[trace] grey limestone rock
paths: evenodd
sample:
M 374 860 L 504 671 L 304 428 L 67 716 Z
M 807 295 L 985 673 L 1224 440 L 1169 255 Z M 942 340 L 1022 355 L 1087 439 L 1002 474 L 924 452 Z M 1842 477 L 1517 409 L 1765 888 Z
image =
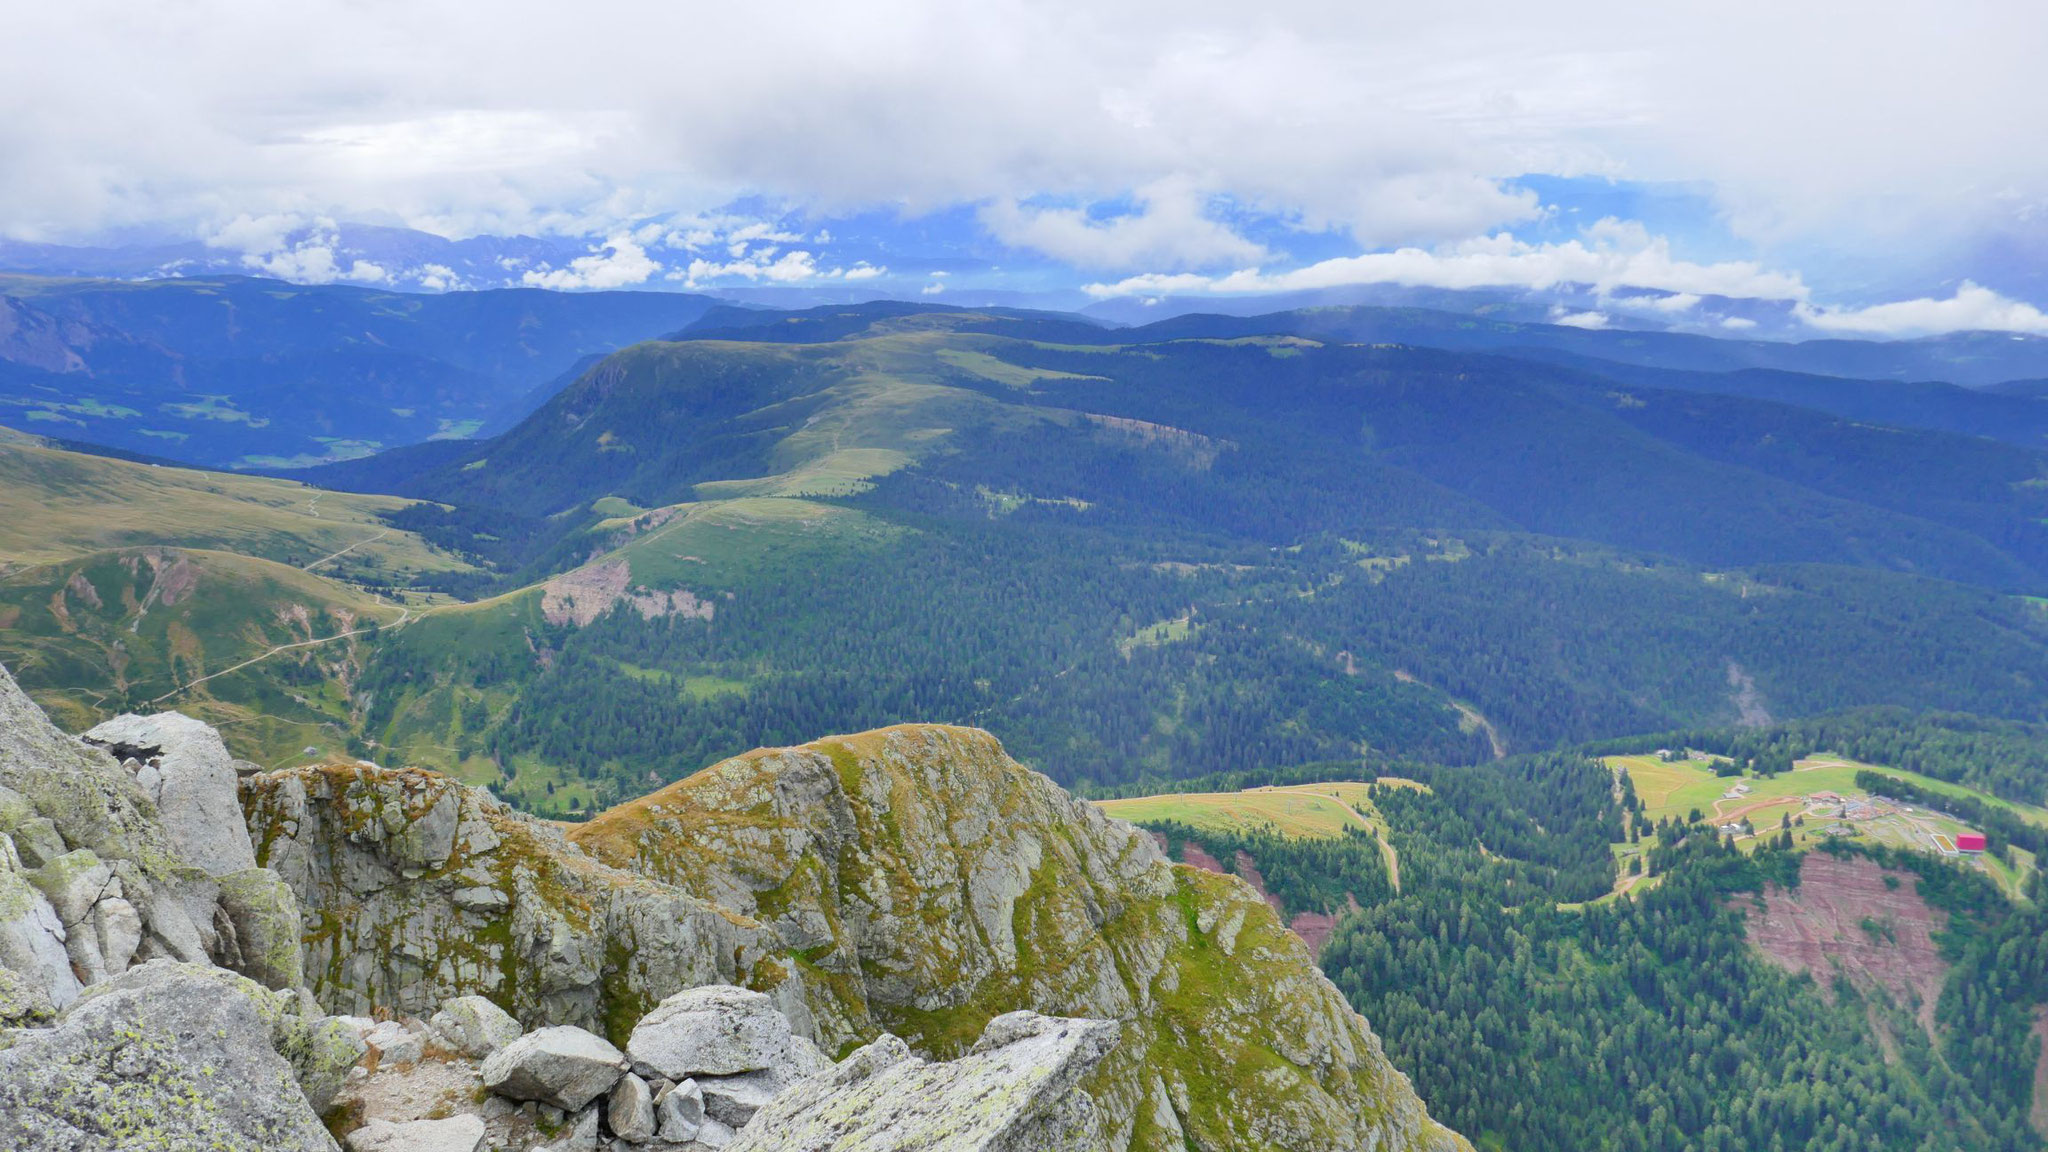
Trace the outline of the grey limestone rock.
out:
M 295 894 L 273 870 L 252 867 L 219 878 L 219 905 L 233 936 L 235 956 L 222 958 L 225 964 L 272 989 L 297 989 L 305 984 L 300 912 Z
M 664 1090 L 657 1102 L 658 1132 L 661 1140 L 672 1143 L 684 1143 L 695 1139 L 705 1119 L 704 1097 L 694 1080 L 687 1079 Z
M 606 1120 L 611 1130 L 617 1137 L 630 1143 L 644 1143 L 656 1136 L 657 1120 L 651 1092 L 646 1082 L 636 1075 L 628 1073 L 612 1088 L 607 1106 Z
M 531 1100 L 567 1111 L 577 1111 L 608 1091 L 626 1071 L 627 1062 L 619 1050 L 598 1036 L 572 1026 L 555 1026 L 532 1032 L 505 1046 L 484 1062 L 481 1072 L 485 1086 L 502 1095 L 521 1100 Z
M 635 1065 L 672 1080 L 709 1075 L 727 1076 L 781 1067 L 793 1063 L 790 1022 L 767 995 L 738 987 L 715 985 L 690 989 L 668 997 L 634 1026 L 626 1051 Z
M 348 1073 L 363 1056 L 366 1048 L 357 1029 L 345 1019 L 308 1014 L 308 1003 L 296 993 L 269 989 L 250 979 L 221 968 L 155 959 L 87 989 L 78 1002 L 80 1008 L 108 995 L 175 996 L 199 984 L 222 989 L 245 1000 L 265 1026 L 272 1049 L 288 1063 L 304 1097 L 315 1112 L 324 1110 L 340 1089 Z
M 384 1021 L 373 1026 L 363 1037 L 368 1048 L 376 1054 L 378 1066 L 402 1067 L 418 1063 L 424 1054 L 424 1037 L 397 1021 Z
M 546 1152 L 596 1152 L 599 1140 L 599 1108 L 591 1107 L 569 1119 L 566 1132 L 554 1141 L 545 1146 Z
M 1024 1011 L 995 1018 L 972 1053 L 950 1062 L 928 1063 L 883 1040 L 857 1053 L 834 1075 L 802 1082 L 764 1107 L 731 1145 L 733 1152 L 829 1147 L 838 1152 L 897 1152 L 943 1148 L 951 1152 L 1060 1152 L 1083 1145 L 1095 1105 L 1078 1084 L 1116 1045 L 1120 1030 L 1115 1022 L 1044 1017 Z
M 706 1116 L 699 1127 L 695 1142 L 699 1147 L 715 1150 L 726 1149 L 732 1145 L 737 1135 L 734 1129 L 715 1118 Z
M 147 771 L 153 794 L 109 752 L 64 735 L 0 667 L 0 964 L 36 986 L 60 1008 L 85 987 L 118 974 L 137 962 L 160 958 L 225 965 L 281 988 L 297 987 L 302 967 L 295 901 L 274 876 L 258 871 L 245 827 L 240 823 L 232 769 L 212 729 L 176 714 L 109 722 L 119 739 L 154 739 L 162 761 Z
M 142 1150 L 236 1148 L 280 1152 L 332 1152 L 335 1145 L 296 1082 L 292 1066 L 273 1048 L 271 1030 L 253 1001 L 230 984 L 186 965 L 151 980 L 104 986 L 68 1007 L 55 1028 L 13 1032 L 11 1046 L 0 1050 L 0 1146 L 15 1152 L 138 1152 Z
M 487 1130 L 483 1119 L 478 1115 L 466 1114 L 441 1119 L 424 1119 L 397 1123 L 375 1119 L 349 1134 L 346 1142 L 349 1152 L 480 1152 L 485 1147 Z
M 237 771 L 218 733 L 206 724 L 172 711 L 149 716 L 123 715 L 89 730 L 85 741 L 107 748 L 117 756 L 148 759 L 150 771 L 137 777 L 159 812 L 172 848 L 190 864 L 217 878 L 258 865 L 237 804 Z
M 700 1076 L 695 1081 L 702 1094 L 705 1114 L 735 1128 L 743 1127 L 788 1084 L 796 1082 L 767 1069 L 729 1076 Z
M 44 989 L 4 966 L 0 966 L 0 1029 L 45 1026 L 55 1018 L 55 1007 Z
M 18 975 L 21 984 L 46 1005 L 61 1007 L 75 999 L 82 987 L 72 970 L 64 924 L 46 896 L 21 871 L 10 867 L 4 853 L 0 853 L 0 966 Z
M 519 1023 L 493 1002 L 482 996 L 466 995 L 448 1000 L 428 1021 L 429 1030 L 446 1046 L 468 1057 L 479 1059 L 487 1057 L 518 1038 L 523 1033 Z
M 306 968 L 320 1001 L 336 1011 L 366 1013 L 379 1008 L 427 1017 L 454 996 L 485 995 L 526 1025 L 571 1024 L 595 1030 L 630 1005 L 630 1018 L 661 997 L 697 985 L 732 982 L 761 958 L 763 930 L 682 892 L 591 859 L 567 843 L 559 829 L 513 810 L 485 792 L 430 772 L 352 764 L 291 769 L 248 776 L 241 784 L 249 833 L 298 898 L 306 932 Z

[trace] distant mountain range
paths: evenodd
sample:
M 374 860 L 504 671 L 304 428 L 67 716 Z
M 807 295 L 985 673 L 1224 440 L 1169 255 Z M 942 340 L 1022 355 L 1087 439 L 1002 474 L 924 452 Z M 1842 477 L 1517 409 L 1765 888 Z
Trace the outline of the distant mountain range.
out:
M 308 286 L 237 276 L 139 282 L 0 278 L 0 421 L 50 436 L 216 467 L 283 467 L 365 455 L 378 449 L 502 429 L 544 399 L 582 359 L 661 334 L 700 316 L 713 302 L 705 296 L 652 293 L 561 293 L 524 288 L 430 296 L 338 285 Z

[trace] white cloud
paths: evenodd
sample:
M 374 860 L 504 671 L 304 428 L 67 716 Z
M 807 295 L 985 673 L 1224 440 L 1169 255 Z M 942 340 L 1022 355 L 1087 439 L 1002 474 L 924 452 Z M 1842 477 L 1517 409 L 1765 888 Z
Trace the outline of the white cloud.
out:
M 1209 216 L 1203 196 L 1186 180 L 1168 180 L 1144 189 L 1137 197 L 1139 210 L 1099 220 L 1080 208 L 1030 208 L 1007 198 L 982 207 L 980 219 L 998 239 L 1009 245 L 1038 251 L 1082 269 L 1127 269 L 1139 267 L 1189 268 L 1240 265 L 1268 258 L 1267 250 Z
M 1802 308 L 1799 313 L 1806 323 L 1824 331 L 1853 335 L 1909 336 L 1978 330 L 2048 335 L 2048 314 L 2032 305 L 2009 298 L 1965 280 L 1949 299 L 1919 298 L 1854 309 Z
M 2006 235 L 2039 237 L 2048 196 L 2048 150 L 2017 144 L 2013 126 L 2048 122 L 2048 6 L 2017 2 L 1690 0 L 1624 5 L 1605 0 L 1390 6 L 1298 0 L 1271 3 L 881 0 L 867 6 L 800 0 L 778 7 L 773 52 L 709 52 L 677 69 L 674 45 L 753 43 L 761 17 L 747 6 L 586 0 L 574 28 L 632 28 L 631 35 L 573 35 L 558 3 L 502 0 L 483 21 L 465 0 L 199 0 L 141 7 L 77 0 L 9 8 L 0 66 L 0 235 L 72 241 L 133 225 L 215 235 L 280 216 L 404 224 L 451 236 L 523 233 L 598 237 L 752 196 L 794 213 L 987 204 L 990 228 L 1031 247 L 1106 270 L 1190 271 L 1272 264 L 1214 205 L 1349 236 L 1362 248 L 1423 251 L 1524 227 L 1541 206 L 1512 180 L 1525 172 L 1704 182 L 1768 266 L 1811 268 L 1787 253 L 1880 252 L 1893 264 L 1927 253 L 1998 252 Z M 1076 207 L 1122 203 L 1150 188 L 1171 190 L 1136 213 L 1105 222 Z M 678 229 L 670 246 L 710 253 L 730 229 Z M 282 236 L 228 246 L 267 257 L 287 249 Z M 758 243 L 825 245 L 763 235 Z
M 1214 277 L 1187 274 L 1134 276 L 1117 282 L 1086 285 L 1085 291 L 1099 298 L 1167 293 L 1262 293 L 1310 290 L 1368 284 L 1388 284 L 1449 289 L 1502 288 L 1548 289 L 1562 285 L 1586 285 L 1605 295 L 1628 289 L 1645 289 L 1685 296 L 1715 295 L 1776 300 L 1804 300 L 1809 293 L 1797 276 L 1770 271 L 1751 261 L 1703 264 L 1676 259 L 1666 238 L 1649 236 L 1639 225 L 1606 219 L 1588 228 L 1584 238 L 1560 243 L 1529 244 L 1505 232 L 1432 249 L 1409 248 L 1328 259 L 1299 269 L 1268 274 L 1253 267 Z
M 390 282 L 389 270 L 371 261 L 348 257 L 339 251 L 339 237 L 333 220 L 321 219 L 305 220 L 281 213 L 259 217 L 243 214 L 203 236 L 208 247 L 239 251 L 243 266 L 268 276 L 305 283 L 323 284 L 344 281 L 369 284 Z
M 1720 321 L 1720 327 L 1733 331 L 1746 331 L 1758 327 L 1757 321 L 1749 318 L 1737 316 L 1727 316 Z
M 850 267 L 822 267 L 814 252 L 802 249 L 783 250 L 773 244 L 749 249 L 744 243 L 733 246 L 731 260 L 721 261 L 702 258 L 693 259 L 686 267 L 669 273 L 667 277 L 693 289 L 710 286 L 720 281 L 740 280 L 778 284 L 795 284 L 823 280 L 863 281 L 885 275 L 888 268 L 861 261 Z
M 1689 311 L 1699 304 L 1702 297 L 1695 293 L 1679 292 L 1666 295 L 1636 295 L 1616 297 L 1612 302 L 1618 306 L 1641 308 L 1669 315 L 1675 315 Z
M 1560 309 L 1553 312 L 1551 322 L 1559 325 L 1592 330 L 1606 329 L 1610 323 L 1610 318 L 1602 312 L 1594 311 L 1568 312 Z
M 520 280 L 527 286 L 562 290 L 585 289 L 617 289 L 643 283 L 662 270 L 662 264 L 648 256 L 644 249 L 629 235 L 621 233 L 613 236 L 586 256 L 575 258 L 566 269 L 546 268 L 526 270 Z
M 452 291 L 461 289 L 467 286 L 465 280 L 451 268 L 441 264 L 427 263 L 420 266 L 416 274 L 420 286 L 431 291 Z

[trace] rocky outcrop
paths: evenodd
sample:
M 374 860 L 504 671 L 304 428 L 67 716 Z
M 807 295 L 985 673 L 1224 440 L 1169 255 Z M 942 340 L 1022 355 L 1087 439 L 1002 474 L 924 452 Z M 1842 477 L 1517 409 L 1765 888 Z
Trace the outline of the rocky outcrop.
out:
M 1915 1016 L 1931 1040 L 1937 1035 L 1934 1012 L 1950 967 L 1937 940 L 1947 925 L 1947 914 L 1925 903 L 1912 872 L 1889 870 L 1868 858 L 1813 852 L 1801 857 L 1799 885 L 1792 891 L 1768 884 L 1760 900 L 1731 900 L 1731 906 L 1746 914 L 1749 940 L 1768 960 L 1791 973 L 1812 973 L 1820 996 L 1833 1002 L 1837 978 L 1844 978 L 1865 995 L 1878 995 Z
M 485 792 L 430 772 L 351 763 L 250 775 L 241 781 L 247 821 L 259 860 L 286 880 L 304 907 L 306 973 L 318 998 L 332 1010 L 363 1014 L 379 1009 L 425 1016 L 453 996 L 485 995 L 529 1025 L 564 1024 L 617 1034 L 663 996 L 704 984 L 747 982 L 774 942 L 758 926 L 669 885 L 592 860 L 551 825 L 514 811 Z
M 829 1052 L 890 1031 L 931 1056 L 962 1056 L 992 1019 L 1017 1009 L 1120 1021 L 1120 1042 L 1087 1077 L 1096 1130 L 1075 1148 L 1285 1147 L 1294 1150 L 1457 1148 L 1464 1142 L 1430 1120 L 1407 1080 L 1387 1062 L 1377 1038 L 1316 967 L 1306 948 L 1243 882 L 1171 865 L 1148 836 L 1110 819 L 1009 758 L 994 738 L 977 730 L 918 724 L 737 757 L 574 829 L 570 838 L 596 858 L 639 870 L 767 926 L 781 945 L 786 982 L 800 985 L 820 1042 Z
M 122 718 L 100 728 L 125 759 L 62 734 L 0 668 L 0 963 L 61 1008 L 87 987 L 153 958 L 220 964 L 282 989 L 301 984 L 296 896 L 278 877 L 257 869 L 246 829 L 237 821 L 235 770 L 212 730 L 174 714 Z
M 293 1063 L 277 1050 L 278 1021 L 266 1018 L 255 984 L 212 969 L 160 961 L 108 982 L 73 1002 L 53 1028 L 14 1031 L 0 1043 L 0 1146 L 19 1152 L 55 1152 L 222 1148 L 264 1149 L 268 1152 L 330 1152 L 335 1146 L 301 1089 Z
M 122 715 L 88 731 L 85 742 L 103 748 L 124 764 L 133 761 L 135 781 L 154 805 L 172 849 L 187 863 L 217 878 L 257 867 L 248 836 L 240 818 L 234 762 L 217 732 L 203 723 L 174 712 L 150 716 Z
M 1306 948 L 1241 881 L 1171 865 L 1148 837 L 1106 817 L 1010 759 L 986 732 L 936 726 L 910 726 L 740 756 L 563 833 L 434 773 L 355 765 L 289 770 L 244 778 L 244 802 L 259 860 L 288 879 L 305 907 L 310 975 L 318 994 L 345 1010 L 427 1013 L 452 995 L 486 994 L 529 1025 L 574 1024 L 605 1036 L 639 1060 L 635 1025 L 673 995 L 704 984 L 738 984 L 764 993 L 800 1037 L 844 1053 L 891 1032 L 928 1058 L 964 1057 L 992 1020 L 1016 1010 L 1117 1021 L 1118 1041 L 1085 1076 L 1088 1133 L 1074 1149 L 1288 1148 L 1297 1152 L 1461 1148 L 1464 1142 L 1434 1123 L 1369 1029 L 1318 971 Z M 782 1084 L 690 1075 L 712 1122 L 759 1108 Z M 649 1060 L 635 1074 L 675 1080 Z
M 1296 939 L 1242 881 L 1171 865 L 1152 842 L 1010 760 L 986 732 L 915 725 L 740 756 L 565 833 L 435 773 L 350 763 L 242 776 L 243 835 L 219 818 L 235 769 L 211 733 L 176 716 L 126 717 L 95 730 L 96 748 L 63 736 L 0 674 L 0 1023 L 18 1027 L 0 1035 L 0 1147 L 334 1147 L 313 1114 L 327 1108 L 358 1150 L 477 1145 L 572 1152 L 790 1147 L 1159 1150 L 1285 1147 L 1292 1152 L 1466 1148 L 1436 1123 Z M 365 1018 L 322 1017 L 316 996 Z M 834 1069 L 821 1049 L 854 1054 Z
M 890 1034 L 855 1052 L 834 1072 L 798 1084 L 761 1109 L 728 1152 L 772 1152 L 784 1149 L 832 1149 L 836 1152 L 907 1152 L 914 1149 L 945 1149 L 949 1152 L 1056 1152 L 1089 1146 L 1099 1129 L 1093 1100 L 1078 1086 L 1115 1046 L 1121 1029 L 1112 1021 L 1054 1019 L 1022 1011 L 995 1018 L 969 1054 L 951 1062 L 929 1063 L 914 1056 L 903 1042 Z

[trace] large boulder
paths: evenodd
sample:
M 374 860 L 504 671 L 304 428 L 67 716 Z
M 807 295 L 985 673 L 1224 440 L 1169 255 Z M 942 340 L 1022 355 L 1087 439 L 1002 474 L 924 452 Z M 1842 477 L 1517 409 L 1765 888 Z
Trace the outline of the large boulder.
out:
M 611 1089 L 629 1066 L 622 1052 L 601 1038 L 573 1025 L 538 1029 L 505 1046 L 484 1062 L 481 1072 L 484 1085 L 496 1093 L 516 1100 L 531 1100 L 574 1113 Z
M 188 863 L 217 878 L 255 867 L 257 862 L 240 814 L 235 763 L 217 732 L 205 723 L 172 711 L 146 716 L 127 714 L 98 725 L 85 734 L 85 742 L 105 748 L 118 759 L 137 764 L 136 782 L 157 807 L 172 848 Z
M 793 1062 L 791 1022 L 766 994 L 728 985 L 714 985 L 690 989 L 668 997 L 633 1027 L 626 1052 L 639 1072 L 675 1081 L 706 1075 L 733 1075 L 780 1067 Z
M 1088 1073 L 1098 1129 L 1074 1141 L 1076 1152 L 1176 1152 L 1183 1147 L 1281 1146 L 1293 1152 L 1437 1152 L 1467 1145 L 1433 1120 L 1365 1022 L 1317 968 L 1309 950 L 1242 880 L 1172 865 L 1149 836 L 1100 812 L 1010 758 L 988 732 L 937 725 L 906 725 L 737 756 L 572 828 L 569 839 L 603 861 L 635 869 L 771 928 L 782 949 L 778 969 L 742 982 L 788 1002 L 792 985 L 801 988 L 804 1011 L 789 1010 L 796 1029 L 835 1051 L 890 1031 L 933 1058 L 961 1056 L 989 1021 L 1015 1009 L 1120 1022 L 1122 1041 Z M 1258 1068 L 1259 1092 L 1243 1092 L 1248 1067 Z
M 428 1021 L 428 1029 L 445 1046 L 465 1056 L 482 1060 L 519 1038 L 523 1030 L 517 1021 L 496 1004 L 481 996 L 469 995 L 449 999 Z
M 1116 1022 L 1052 1018 L 1023 1011 L 995 1018 L 968 1056 L 937 1064 L 918 1059 L 890 1035 L 853 1054 L 834 1074 L 800 1083 L 762 1107 L 730 1146 L 729 1152 L 832 1148 L 880 1152 L 945 1149 L 949 1152 L 1049 1152 L 1085 1146 L 1096 1124 L 1094 1100 L 1078 1088 L 1084 1078 L 1116 1045 L 1120 1031 Z
M 220 938 L 215 950 L 221 963 L 273 989 L 297 989 L 305 984 L 300 913 L 296 896 L 278 875 L 269 869 L 253 867 L 220 877 L 218 883 L 220 915 L 215 922 Z
M 15 1152 L 139 1152 L 164 1149 L 259 1149 L 265 1152 L 331 1152 L 336 1147 L 295 1079 L 293 1067 L 273 1047 L 272 1030 L 250 997 L 236 987 L 191 966 L 174 966 L 150 980 L 105 985 L 68 1007 L 55 1028 L 13 1032 L 0 1055 L 0 1146 Z
M 342 1018 L 322 1016 L 298 992 L 271 990 L 251 979 L 217 967 L 155 959 L 88 989 L 80 999 L 81 1005 L 115 993 L 169 996 L 201 982 L 245 999 L 265 1027 L 272 1049 L 289 1064 L 302 1092 L 315 1112 L 324 1112 L 366 1050 L 358 1030 Z
M 8 971 L 19 985 L 17 1013 L 29 1013 L 35 1004 L 45 1009 L 69 1004 L 83 988 L 72 969 L 65 926 L 46 895 L 34 884 L 8 840 L 0 836 L 0 968 Z

